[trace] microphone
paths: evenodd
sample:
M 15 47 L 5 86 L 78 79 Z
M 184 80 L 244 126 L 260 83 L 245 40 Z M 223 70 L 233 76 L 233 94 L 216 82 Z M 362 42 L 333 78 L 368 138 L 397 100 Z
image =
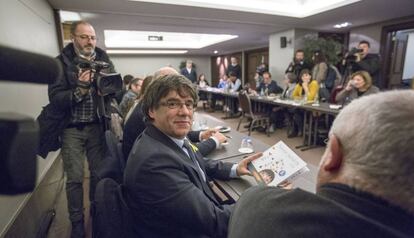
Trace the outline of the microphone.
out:
M 62 72 L 62 67 L 58 60 L 51 57 L 30 52 L 11 48 L 3 46 L 0 46 L 0 81 L 8 81 L 23 82 L 43 84 L 49 84 L 54 83 L 57 78 L 61 76 Z

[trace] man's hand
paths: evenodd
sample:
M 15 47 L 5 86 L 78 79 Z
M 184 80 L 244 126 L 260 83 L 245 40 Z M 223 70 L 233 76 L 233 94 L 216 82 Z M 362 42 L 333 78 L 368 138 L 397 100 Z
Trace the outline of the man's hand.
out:
M 87 70 L 85 71 L 80 71 L 78 75 L 78 80 L 82 82 L 87 83 L 92 81 L 91 79 L 93 75 L 91 75 L 91 70 Z
M 355 62 L 360 62 L 362 58 L 362 57 L 361 53 L 357 53 L 353 55 L 357 58 L 355 58 Z
M 218 129 L 209 129 L 205 131 L 202 131 L 200 134 L 200 138 L 201 140 L 205 140 L 209 138 L 214 135 L 214 134 L 218 132 Z
M 257 153 L 244 159 L 238 163 L 236 171 L 238 176 L 247 175 L 248 175 L 252 176 L 251 172 L 247 169 L 249 163 L 252 161 L 257 159 L 262 156 L 263 153 Z
M 227 137 L 222 134 L 218 132 L 215 133 L 211 136 L 218 140 L 220 144 L 221 144 L 227 141 Z
M 80 90 L 83 95 L 87 94 L 88 93 L 90 84 L 92 80 L 90 79 L 94 76 L 91 74 L 91 70 L 87 70 L 85 71 L 80 71 L 78 75 L 79 84 L 83 86 L 78 88 L 80 89 Z

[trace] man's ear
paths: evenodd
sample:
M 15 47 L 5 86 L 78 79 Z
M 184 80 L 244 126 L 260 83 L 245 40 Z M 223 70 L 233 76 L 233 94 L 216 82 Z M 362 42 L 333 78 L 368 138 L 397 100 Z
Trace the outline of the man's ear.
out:
M 333 172 L 339 169 L 341 166 L 343 158 L 342 151 L 339 140 L 338 139 L 334 134 L 330 134 L 330 143 L 328 147 L 329 151 L 329 152 L 326 157 L 322 162 L 321 168 L 327 171 Z
M 150 119 L 154 119 L 154 110 L 153 109 L 149 109 L 148 114 L 150 118 Z

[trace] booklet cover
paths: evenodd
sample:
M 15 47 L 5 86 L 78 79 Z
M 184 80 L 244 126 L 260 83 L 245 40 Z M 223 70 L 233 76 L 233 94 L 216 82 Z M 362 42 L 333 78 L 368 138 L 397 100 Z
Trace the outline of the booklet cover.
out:
M 310 170 L 306 167 L 306 163 L 293 151 L 282 141 L 280 141 L 274 145 L 264 152 L 263 151 L 263 156 L 251 162 L 248 167 L 257 181 L 260 183 L 265 184 L 271 186 L 276 186 L 285 181 L 293 181 L 297 176 Z

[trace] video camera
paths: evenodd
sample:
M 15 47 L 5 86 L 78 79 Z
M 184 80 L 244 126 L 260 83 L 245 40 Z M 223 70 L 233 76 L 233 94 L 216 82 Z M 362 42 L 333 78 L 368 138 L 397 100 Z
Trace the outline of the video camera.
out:
M 262 64 L 256 67 L 256 72 L 261 76 L 262 76 L 264 72 L 268 71 L 268 69 L 266 65 L 267 64 Z
M 103 61 L 90 61 L 82 59 L 78 59 L 74 62 L 76 62 L 79 69 L 85 70 L 90 70 L 94 73 L 95 77 L 92 84 L 95 88 L 99 90 L 102 96 L 113 94 L 122 90 L 123 83 L 122 82 L 122 76 L 118 73 L 106 73 L 100 72 L 105 69 L 108 69 L 112 66 L 108 63 Z
M 362 53 L 363 51 L 363 49 L 359 49 L 359 48 L 354 47 L 349 51 L 349 55 L 353 55 L 358 53 Z
M 348 52 L 345 56 L 346 63 L 351 63 L 355 61 L 356 59 L 356 58 L 355 54 L 359 54 L 363 52 L 363 50 L 355 47 L 352 48 L 352 49 L 348 51 Z
M 35 186 L 36 178 L 36 169 L 37 165 L 36 156 L 38 150 L 39 140 L 39 126 L 36 120 L 28 116 L 12 112 L 0 112 L 0 194 L 18 194 L 32 191 Z M 24 82 L 40 84 L 51 84 L 62 75 L 62 71 L 61 64 L 54 58 L 25 51 L 14 49 L 0 45 L 0 81 Z

